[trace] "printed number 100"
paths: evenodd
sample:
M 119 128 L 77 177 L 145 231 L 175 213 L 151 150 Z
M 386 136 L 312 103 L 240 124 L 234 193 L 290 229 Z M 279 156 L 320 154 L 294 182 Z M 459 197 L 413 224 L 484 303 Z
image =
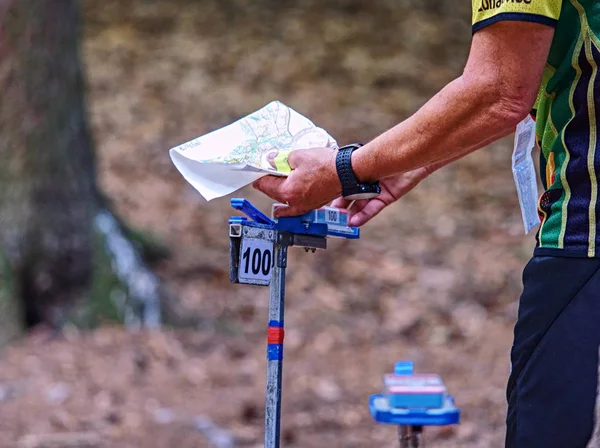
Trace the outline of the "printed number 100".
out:
M 249 246 L 243 254 L 244 266 L 244 273 L 248 275 L 251 268 L 253 275 L 258 275 L 262 272 L 262 276 L 268 276 L 270 272 L 272 261 L 272 255 L 270 250 L 261 251 L 261 249 L 255 247 L 252 252 Z

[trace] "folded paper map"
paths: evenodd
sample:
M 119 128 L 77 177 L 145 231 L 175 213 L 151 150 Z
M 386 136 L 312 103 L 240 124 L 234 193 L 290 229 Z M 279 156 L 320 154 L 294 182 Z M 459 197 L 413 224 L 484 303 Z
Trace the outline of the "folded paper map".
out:
M 285 154 L 292 150 L 322 147 L 337 148 L 337 143 L 326 131 L 316 126 L 308 119 L 279 101 L 274 101 L 257 111 L 229 125 L 171 149 L 170 156 L 176 167 L 188 182 L 207 200 L 225 196 L 253 182 L 264 175 L 286 176 L 290 171 Z M 268 158 L 275 153 L 279 154 L 272 165 Z

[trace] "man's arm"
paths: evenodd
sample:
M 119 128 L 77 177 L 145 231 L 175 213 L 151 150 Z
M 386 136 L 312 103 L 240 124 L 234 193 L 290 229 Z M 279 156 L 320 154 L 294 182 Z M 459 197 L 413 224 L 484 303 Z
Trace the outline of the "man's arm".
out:
M 529 113 L 536 99 L 555 29 L 545 25 L 525 22 L 499 22 L 475 33 L 469 57 L 463 75 L 449 84 L 411 117 L 353 153 L 352 165 L 360 181 L 370 181 L 423 167 L 431 171 L 450 159 L 459 158 L 513 132 L 517 124 Z
M 396 184 L 398 191 L 385 191 L 383 195 L 367 203 L 363 202 L 358 206 L 361 216 L 352 220 L 353 226 L 362 224 L 414 186 L 424 176 L 442 166 L 513 132 L 518 122 L 524 118 L 533 106 L 538 92 L 554 32 L 552 27 L 536 23 L 507 21 L 496 23 L 475 32 L 468 61 L 462 76 L 450 83 L 412 116 L 353 153 L 352 167 L 360 181 L 372 181 L 406 173 L 410 178 L 409 183 L 399 179 L 388 184 Z M 324 149 L 296 150 L 287 157 L 292 171 L 287 179 L 267 175 L 254 183 L 255 187 L 279 202 L 287 202 L 291 207 L 278 209 L 277 216 L 295 216 L 327 204 L 340 195 L 341 187 L 336 171 L 334 150 Z M 336 201 L 337 206 L 344 201 Z
M 554 32 L 553 28 L 535 23 L 521 22 L 499 22 L 474 34 L 468 61 L 463 74 L 444 88 L 411 117 L 353 153 L 352 164 L 358 178 L 363 181 L 377 180 L 400 172 L 405 172 L 463 156 L 513 132 L 517 124 L 529 113 L 536 99 Z

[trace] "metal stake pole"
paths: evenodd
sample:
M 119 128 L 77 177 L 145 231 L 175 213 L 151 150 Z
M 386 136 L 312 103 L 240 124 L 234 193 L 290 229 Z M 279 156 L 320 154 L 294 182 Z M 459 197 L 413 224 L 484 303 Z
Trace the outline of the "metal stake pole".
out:
M 398 436 L 399 444 L 400 448 L 410 448 L 409 443 L 409 439 L 410 437 L 409 432 L 409 428 L 406 426 L 399 425 L 398 428 Z
M 280 448 L 280 431 L 282 384 L 283 351 L 284 323 L 285 275 L 287 264 L 287 253 L 290 242 L 288 234 L 278 234 L 274 249 L 274 264 L 270 287 L 269 316 L 267 359 L 266 407 L 265 414 L 265 448 Z
M 420 426 L 414 426 L 398 425 L 398 437 L 400 445 L 400 448 L 423 448 L 421 443 L 422 427 Z

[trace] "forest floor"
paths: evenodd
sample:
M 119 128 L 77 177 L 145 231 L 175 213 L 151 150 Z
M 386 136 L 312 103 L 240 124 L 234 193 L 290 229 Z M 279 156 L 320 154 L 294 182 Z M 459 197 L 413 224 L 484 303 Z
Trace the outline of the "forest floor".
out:
M 109 325 L 89 334 L 68 329 L 62 337 L 48 342 L 33 336 L 6 349 L 0 361 L 0 447 L 50 446 L 48 433 L 83 443 L 95 434 L 110 447 L 209 447 L 217 426 L 231 433 L 240 447 L 262 447 L 267 289 L 229 285 L 227 219 L 231 213 L 226 199 L 207 203 L 177 174 L 169 159 L 167 149 L 232 121 L 278 98 L 329 131 L 339 142 L 366 141 L 408 116 L 462 70 L 470 41 L 469 6 L 437 1 L 297 1 L 294 8 L 269 0 L 84 1 L 86 25 L 83 49 L 89 76 L 89 102 L 97 149 L 100 183 L 121 216 L 134 226 L 152 232 L 169 246 L 173 256 L 159 267 L 160 274 L 186 309 L 203 317 L 203 328 L 133 334 Z M 368 396 L 381 390 L 383 374 L 392 370 L 395 360 L 412 359 L 418 371 L 440 373 L 462 412 L 462 423 L 456 427 L 426 430 L 427 447 L 501 447 L 504 438 L 505 386 L 509 371 L 509 353 L 523 269 L 535 240 L 524 236 L 510 168 L 510 143 L 505 140 L 435 174 L 366 227 L 359 241 L 331 241 L 329 250 L 310 254 L 292 249 L 288 273 L 283 418 L 284 447 L 394 447 L 396 429 L 375 424 L 368 413 Z M 268 210 L 268 200 L 249 190 L 241 192 Z

